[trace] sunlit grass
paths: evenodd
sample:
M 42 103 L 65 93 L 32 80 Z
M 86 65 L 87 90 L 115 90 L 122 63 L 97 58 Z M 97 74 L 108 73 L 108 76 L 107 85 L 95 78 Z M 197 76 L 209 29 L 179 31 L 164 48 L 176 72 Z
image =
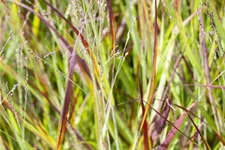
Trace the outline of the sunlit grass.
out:
M 4 0 L 0 2 L 0 133 L 0 150 L 17 149 L 107 149 L 186 149 L 224 149 L 225 143 L 225 129 L 224 66 L 225 22 L 224 11 L 225 1 L 202 1 L 186 0 L 182 1 L 156 0 L 149 1 L 141 0 L 113 0 L 105 0 L 33 1 Z

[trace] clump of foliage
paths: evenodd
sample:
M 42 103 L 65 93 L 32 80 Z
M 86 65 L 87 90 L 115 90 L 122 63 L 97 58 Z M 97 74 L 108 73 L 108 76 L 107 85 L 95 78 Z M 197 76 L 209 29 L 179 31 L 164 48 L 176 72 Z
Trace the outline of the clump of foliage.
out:
M 23 150 L 32 149 L 99 149 L 148 149 L 222 149 L 225 145 L 225 102 L 224 91 L 225 77 L 224 72 L 225 17 L 224 13 L 225 1 L 165 0 L 122 0 L 70 0 L 66 1 L 48 0 L 1 0 L 0 5 L 0 125 L 0 150 L 19 149 Z

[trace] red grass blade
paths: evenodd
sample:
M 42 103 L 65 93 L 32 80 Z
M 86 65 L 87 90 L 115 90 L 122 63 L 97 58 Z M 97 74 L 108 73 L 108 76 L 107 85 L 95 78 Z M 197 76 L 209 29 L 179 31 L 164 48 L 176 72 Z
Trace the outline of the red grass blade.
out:
M 63 108 L 61 116 L 61 123 L 60 132 L 58 136 L 58 140 L 56 149 L 59 150 L 61 149 L 63 142 L 66 130 L 67 120 L 68 120 L 67 115 L 69 111 L 69 107 L 71 100 L 72 96 L 72 92 L 73 88 L 72 85 L 73 85 L 71 81 L 72 79 L 75 66 L 76 62 L 75 57 L 71 57 L 70 59 L 69 70 L 68 81 L 67 79 L 66 93 L 65 95 Z

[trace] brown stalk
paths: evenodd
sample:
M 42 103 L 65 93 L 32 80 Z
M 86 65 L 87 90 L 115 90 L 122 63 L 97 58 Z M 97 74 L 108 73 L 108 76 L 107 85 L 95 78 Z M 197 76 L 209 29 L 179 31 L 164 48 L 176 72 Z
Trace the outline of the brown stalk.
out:
M 143 130 L 144 138 L 144 150 L 149 150 L 149 144 L 148 140 L 149 142 L 148 131 L 148 126 L 146 118 L 144 121 L 142 132 Z M 140 77 L 141 78 L 140 72 L 139 68 L 140 70 L 140 65 L 138 65 L 138 73 L 139 71 L 138 78 L 138 82 L 139 86 L 140 96 L 142 111 L 142 115 L 144 118 L 145 108 L 143 100 L 143 90 L 141 81 Z
M 152 76 L 151 81 L 150 94 L 149 92 L 148 102 L 149 106 L 148 104 L 146 107 L 144 115 L 142 119 L 141 126 L 140 125 L 140 130 L 141 132 L 144 122 L 145 118 L 146 119 L 148 112 L 150 108 L 149 105 L 152 105 L 150 104 L 152 103 L 155 89 L 156 77 L 156 71 L 157 55 L 157 38 L 158 32 L 157 17 L 157 0 L 155 0 L 155 15 L 154 30 L 154 49 L 153 64 Z

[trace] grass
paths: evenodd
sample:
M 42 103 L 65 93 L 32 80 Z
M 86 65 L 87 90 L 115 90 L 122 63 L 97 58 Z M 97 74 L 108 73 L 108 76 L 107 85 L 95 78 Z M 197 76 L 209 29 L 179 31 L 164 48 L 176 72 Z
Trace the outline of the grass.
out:
M 73 0 L 67 1 L 47 0 L 35 1 L 1 0 L 0 5 L 0 110 L 0 150 L 55 149 L 60 150 L 86 149 L 90 150 L 139 149 L 149 150 L 154 149 L 224 149 L 225 145 L 225 122 L 224 71 L 225 17 L 224 12 L 225 2 L 221 1 L 167 0 L 138 1 L 134 0 L 94 0 Z

